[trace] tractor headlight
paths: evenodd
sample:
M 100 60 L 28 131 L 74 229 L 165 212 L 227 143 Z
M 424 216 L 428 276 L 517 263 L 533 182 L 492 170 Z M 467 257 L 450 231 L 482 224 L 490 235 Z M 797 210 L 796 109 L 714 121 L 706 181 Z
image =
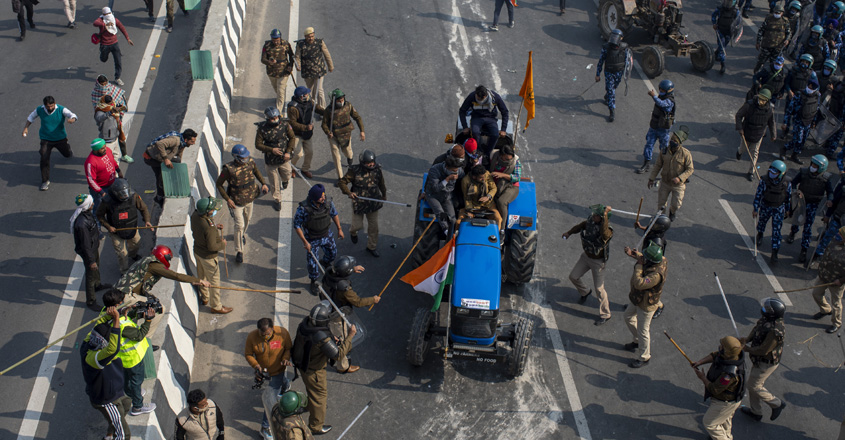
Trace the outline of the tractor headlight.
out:
M 491 317 L 495 315 L 495 311 L 491 310 L 482 310 L 479 314 L 483 317 Z
M 456 314 L 461 315 L 468 315 L 470 311 L 469 309 L 463 308 L 457 308 L 456 310 Z

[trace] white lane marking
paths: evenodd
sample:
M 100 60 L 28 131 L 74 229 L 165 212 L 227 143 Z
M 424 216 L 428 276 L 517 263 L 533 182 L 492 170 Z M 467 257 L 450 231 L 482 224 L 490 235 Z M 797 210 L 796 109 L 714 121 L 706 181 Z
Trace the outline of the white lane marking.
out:
M 151 63 L 154 57 L 154 53 L 166 22 L 166 2 L 161 2 L 156 21 L 152 30 L 139 66 L 134 83 L 129 95 L 129 99 L 127 105 L 128 110 L 124 116 L 123 122 L 124 132 L 128 135 L 133 118 L 136 112 L 141 93 L 141 89 L 145 86 L 147 81 Z
M 553 315 L 549 306 L 545 302 L 544 295 L 536 293 L 538 286 L 536 282 L 531 284 L 532 294 L 535 303 L 540 310 L 540 315 L 545 323 L 549 337 L 552 343 L 556 359 L 572 413 L 576 423 L 579 437 L 583 440 L 592 440 L 588 424 L 572 373 L 568 363 L 568 359 Z M 463 40 L 463 45 L 469 57 L 470 52 L 462 18 L 456 4 L 457 0 L 453 0 L 453 21 L 459 28 L 459 32 Z M 508 94 L 498 74 L 498 70 L 493 68 L 491 74 L 494 84 L 503 98 Z M 496 59 L 491 46 L 492 42 L 489 37 L 485 35 L 487 46 L 485 59 Z M 461 64 L 465 61 L 455 57 L 455 53 L 449 49 L 463 75 Z M 475 9 L 475 13 L 483 18 L 483 14 L 476 4 L 470 4 L 471 9 Z M 459 90 L 458 95 L 459 100 L 463 99 Z M 480 45 L 476 45 L 476 49 L 480 49 Z
M 50 392 L 50 385 L 61 349 L 65 341 L 45 350 L 26 409 L 21 425 L 17 439 L 22 440 L 34 439 L 45 402 Z M 73 310 L 81 293 L 80 289 L 84 273 L 82 258 L 77 255 L 75 259 L 48 341 L 54 341 L 66 333 Z
M 463 65 L 471 55 L 469 46 L 469 42 L 460 12 L 458 7 L 457 0 L 452 0 L 452 11 L 451 19 L 452 25 L 450 29 L 449 43 L 448 48 L 450 53 L 464 83 L 468 82 L 466 70 Z M 456 44 L 460 44 L 464 52 L 462 57 L 456 49 Z M 463 97 L 460 90 L 457 93 L 458 102 L 462 102 Z
M 719 202 L 745 243 L 749 251 L 753 252 L 753 244 L 749 236 L 741 222 L 732 209 L 727 201 L 719 198 Z M 764 260 L 759 251 L 755 259 L 760 268 L 775 291 L 784 290 L 771 270 Z M 791 306 L 793 305 L 787 295 L 783 293 L 778 293 L 778 297 L 783 301 L 786 306 Z
M 291 246 L 292 216 L 293 207 L 292 196 L 297 179 L 291 178 L 288 189 L 282 191 L 282 201 L 279 219 L 277 254 L 276 290 L 290 289 Z M 289 322 L 290 294 L 284 293 L 276 293 L 274 303 L 275 323 L 290 331 Z M 295 41 L 298 35 L 299 15 L 299 0 L 290 0 L 288 41 Z M 288 81 L 285 96 L 293 96 L 293 81 Z

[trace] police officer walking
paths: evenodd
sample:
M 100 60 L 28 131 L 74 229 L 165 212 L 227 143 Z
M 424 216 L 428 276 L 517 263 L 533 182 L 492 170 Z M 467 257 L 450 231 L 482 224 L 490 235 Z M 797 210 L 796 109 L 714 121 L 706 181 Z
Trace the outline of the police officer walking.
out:
M 599 82 L 602 69 L 604 65 L 605 71 L 605 85 L 606 93 L 604 97 L 610 113 L 609 112 L 608 122 L 613 122 L 615 118 L 615 107 L 616 109 L 615 97 L 616 89 L 619 85 L 625 73 L 629 51 L 627 44 L 622 42 L 623 35 L 622 31 L 614 28 L 607 43 L 603 45 L 597 67 L 595 81 Z
M 215 224 L 213 219 L 223 206 L 222 200 L 211 197 L 207 197 L 199 200 L 196 204 L 196 208 L 190 218 L 190 222 L 193 240 L 193 249 L 196 260 L 197 274 L 200 279 L 206 281 L 215 286 L 220 286 L 220 274 L 218 256 L 220 251 L 225 249 L 227 243 L 222 234 L 222 224 Z M 199 286 L 202 305 L 210 305 L 213 314 L 226 314 L 232 312 L 232 307 L 224 307 L 221 301 L 219 288 Z
M 628 365 L 633 368 L 639 368 L 647 364 L 650 359 L 650 326 L 652 318 L 660 303 L 660 299 L 666 279 L 667 267 L 667 260 L 663 256 L 663 251 L 657 244 L 651 243 L 642 253 L 625 246 L 625 253 L 637 261 L 630 283 L 631 287 L 629 298 L 631 302 L 625 310 L 624 315 L 628 329 L 635 341 L 624 345 L 625 349 L 632 352 L 638 352 L 637 357 Z
M 337 248 L 330 226 L 333 222 L 338 230 L 339 239 L 343 239 L 344 235 L 336 209 L 331 199 L 326 196 L 325 189 L 322 184 L 315 184 L 309 191 L 306 200 L 300 202 L 295 214 L 293 225 L 296 233 L 302 242 L 307 253 L 306 255 L 308 275 L 311 281 L 310 290 L 313 295 L 319 295 L 318 280 L 320 274 L 318 263 L 314 258 L 320 249 L 324 250 L 320 263 L 324 269 L 335 260 Z
M 255 141 L 255 148 L 264 153 L 265 165 L 265 170 L 268 175 L 274 201 L 274 210 L 281 211 L 281 190 L 287 189 L 291 175 L 291 164 L 290 160 L 295 146 L 295 136 L 293 130 L 287 122 L 282 120 L 279 110 L 275 107 L 268 107 L 264 112 L 266 120 L 258 125 Z
M 784 11 L 784 7 L 779 1 L 774 7 L 771 13 L 767 16 L 757 32 L 756 41 L 756 49 L 760 52 L 758 56 L 757 63 L 754 69 L 755 74 L 765 63 L 774 60 L 781 55 L 783 51 L 789 43 L 791 35 L 789 19 L 783 15 Z
M 254 201 L 259 195 L 259 188 L 255 183 L 255 178 L 261 183 L 260 192 L 265 195 L 269 190 L 255 162 L 250 156 L 249 150 L 243 144 L 236 144 L 232 150 L 234 160 L 223 166 L 221 173 L 216 182 L 217 190 L 227 203 L 235 224 L 236 263 L 243 263 L 243 253 L 246 242 L 246 231 L 249 225 Z M 223 184 L 229 182 L 225 190 Z
M 713 440 L 731 440 L 732 419 L 736 409 L 740 406 L 745 390 L 745 365 L 742 353 L 742 346 L 739 340 L 732 336 L 725 336 L 720 341 L 720 349 L 695 362 L 692 366 L 696 374 L 705 386 L 705 399 L 710 398 L 710 404 L 702 420 L 705 430 Z M 706 374 L 697 367 L 708 363 L 712 364 Z
M 292 158 L 292 164 L 296 167 L 299 160 L 304 156 L 304 160 L 300 170 L 306 178 L 314 177 L 310 171 L 313 154 L 312 142 L 313 132 L 313 117 L 315 113 L 314 103 L 310 98 L 311 90 L 304 86 L 299 86 L 295 89 L 293 98 L 287 106 L 288 121 L 295 135 L 294 142 L 294 150 L 297 146 L 301 147 Z M 322 109 L 319 109 L 316 113 L 322 114 Z
M 752 79 L 752 87 L 746 96 L 746 100 L 751 100 L 756 96 L 764 89 L 768 89 L 770 93 L 770 103 L 775 109 L 784 93 L 785 85 L 788 72 L 784 68 L 784 56 L 778 56 L 771 63 L 766 65 L 755 73 Z M 771 133 L 773 137 L 775 133 L 773 129 Z
M 770 90 L 762 87 L 755 98 L 747 101 L 740 107 L 735 116 L 736 130 L 740 133 L 741 141 L 736 153 L 737 160 L 741 160 L 743 152 L 748 152 L 750 156 L 750 165 L 746 177 L 751 182 L 755 170 L 760 146 L 768 128 L 772 142 L 776 140 L 774 116 L 773 108 L 770 104 L 772 94 Z
M 815 76 L 808 79 L 805 89 L 789 102 L 784 114 L 784 125 L 781 127 L 784 132 L 788 130 L 788 120 L 792 117 L 793 125 L 793 135 L 790 142 L 781 147 L 779 155 L 781 160 L 786 160 L 786 154 L 787 150 L 792 150 L 792 154 L 790 160 L 800 165 L 803 164 L 799 157 L 810 130 L 820 120 L 820 114 L 818 111 L 820 99 L 819 92 L 819 84 L 818 80 Z
M 691 152 L 681 145 L 688 137 L 687 127 L 682 125 L 679 130 L 672 133 L 668 149 L 661 151 L 655 167 L 651 172 L 647 186 L 652 189 L 659 173 L 664 184 L 659 186 L 658 193 L 658 208 L 664 207 L 667 203 L 670 193 L 672 198 L 669 208 L 669 221 L 674 221 L 677 211 L 681 207 L 685 192 L 685 184 L 694 171 L 694 167 Z
M 350 102 L 346 101 L 344 93 L 339 89 L 335 89 L 332 93 L 332 106 L 323 110 L 323 115 L 322 128 L 329 140 L 338 178 L 340 180 L 343 176 L 340 153 L 342 151 L 347 160 L 347 166 L 351 166 L 353 159 L 353 153 L 351 145 L 351 134 L 354 128 L 352 124 L 353 119 L 357 124 L 360 131 L 360 141 L 365 142 L 365 134 L 362 119 Z
M 358 265 L 354 257 L 350 256 L 342 256 L 337 259 L 327 271 L 323 278 L 323 287 L 327 294 L 329 294 L 336 305 L 341 308 L 346 307 L 353 307 L 358 308 L 371 306 L 380 302 L 380 297 L 376 296 L 361 298 L 353 289 L 351 285 L 350 278 L 353 273 L 361 274 L 365 270 L 363 266 Z M 336 367 L 338 372 L 342 374 L 347 373 L 353 373 L 359 370 L 361 367 L 351 364 L 351 357 L 348 352 L 346 357 L 338 358 Z M 347 330 L 344 323 L 343 328 Z
M 640 174 L 647 172 L 650 167 L 652 158 L 654 143 L 659 140 L 659 146 L 661 151 L 668 148 L 672 126 L 674 122 L 676 110 L 674 92 L 674 85 L 672 81 L 665 79 L 659 83 L 659 94 L 650 89 L 648 93 L 654 100 L 654 107 L 652 113 L 643 153 L 644 163 L 635 173 Z
M 266 71 L 272 87 L 276 94 L 276 108 L 283 108 L 286 101 L 285 93 L 288 79 L 293 70 L 294 64 L 294 53 L 289 43 L 282 38 L 281 33 L 278 29 L 273 29 L 270 34 L 270 40 L 266 40 L 262 49 L 261 61 L 266 67 Z
M 733 39 L 735 22 L 739 20 L 740 12 L 737 4 L 737 0 L 723 0 L 712 14 L 711 21 L 717 37 L 717 49 L 715 54 L 715 58 L 721 65 L 719 73 L 724 74 L 726 70 L 725 59 L 726 59 L 725 48 Z
M 321 435 L 329 432 L 333 427 L 324 424 L 326 411 L 328 392 L 326 377 L 326 367 L 330 360 L 337 361 L 344 358 L 351 349 L 351 342 L 358 329 L 353 325 L 349 326 L 348 336 L 337 343 L 328 328 L 331 311 L 331 307 L 328 301 L 322 301 L 311 309 L 309 315 L 302 320 L 297 329 L 294 347 L 294 363 L 297 368 L 301 372 L 308 396 L 309 427 L 312 434 Z
M 833 283 L 833 286 L 817 287 L 812 292 L 813 298 L 821 311 L 812 316 L 815 321 L 830 315 L 832 323 L 825 331 L 831 335 L 839 330 L 842 324 L 842 300 L 845 289 L 845 246 L 841 242 L 828 250 L 821 259 L 818 269 L 818 278 L 814 285 Z M 825 295 L 826 290 L 830 292 L 831 302 L 827 302 Z M 845 227 L 839 229 L 840 237 L 845 237 Z
M 315 101 L 319 108 L 325 107 L 326 103 L 321 80 L 324 75 L 328 72 L 332 72 L 334 68 L 331 56 L 323 40 L 315 38 L 315 31 L 313 27 L 307 27 L 304 32 L 304 39 L 296 41 L 295 64 L 306 84 L 306 87 L 313 91 L 312 100 Z
M 568 239 L 571 235 L 580 233 L 583 250 L 579 259 L 568 276 L 570 280 L 580 294 L 578 304 L 584 304 L 592 292 L 581 279 L 587 272 L 591 272 L 596 293 L 599 303 L 599 318 L 593 324 L 597 326 L 602 325 L 611 319 L 608 296 L 604 286 L 603 271 L 609 256 L 609 243 L 613 236 L 613 230 L 609 223 L 611 207 L 598 204 L 591 206 L 591 214 L 588 219 L 576 225 L 562 235 L 563 239 Z
M 352 199 L 353 213 L 350 231 L 350 239 L 354 245 L 358 242 L 358 231 L 363 228 L 364 217 L 366 217 L 368 226 L 367 233 L 367 251 L 375 257 L 381 256 L 377 250 L 379 229 L 378 224 L 378 211 L 383 207 L 383 203 L 358 199 L 359 196 L 375 199 L 386 200 L 386 188 L 381 167 L 376 161 L 376 154 L 369 150 L 365 150 L 359 156 L 359 164 L 350 166 L 345 176 L 338 181 L 338 186 L 343 193 Z M 352 187 L 347 186 L 351 183 Z
M 100 224 L 108 230 L 115 251 L 117 255 L 121 274 L 126 273 L 129 267 L 128 259 L 132 258 L 135 262 L 140 258 L 137 254 L 139 247 L 140 235 L 136 229 L 118 231 L 117 229 L 136 228 L 137 224 L 139 211 L 143 219 L 145 227 L 151 227 L 151 218 L 149 210 L 139 195 L 132 190 L 127 180 L 120 178 L 114 181 L 98 208 L 96 214 Z
M 498 93 L 479 84 L 474 91 L 468 95 L 459 109 L 459 115 L 458 119 L 464 134 L 470 134 L 482 148 L 485 155 L 489 157 L 496 146 L 499 137 L 506 137 L 509 120 L 509 109 Z M 482 145 L 482 130 L 488 135 L 487 145 Z M 497 116 L 501 111 L 501 128 L 497 122 Z M 469 126 L 467 126 L 466 114 L 470 114 Z
M 785 304 L 778 298 L 766 298 L 761 301 L 761 310 L 762 316 L 746 338 L 742 338 L 743 350 L 748 353 L 752 363 L 752 367 L 748 377 L 748 388 L 751 407 L 742 406 L 739 411 L 755 420 L 760 421 L 762 417 L 761 403 L 766 403 L 772 410 L 770 420 L 775 421 L 786 406 L 785 402 L 770 393 L 764 386 L 767 379 L 777 368 L 783 351 L 785 332 L 784 320 Z
M 766 175 L 761 180 L 757 188 L 753 204 L 753 218 L 757 219 L 757 226 L 756 245 L 761 246 L 764 232 L 769 219 L 772 219 L 772 252 L 770 260 L 772 264 L 778 263 L 778 252 L 781 240 L 781 230 L 784 217 L 787 212 L 791 212 L 791 204 L 792 184 L 785 178 L 786 166 L 781 160 L 775 160 L 771 165 Z
M 793 194 L 792 224 L 790 232 L 786 239 L 787 243 L 792 243 L 799 229 L 800 217 L 797 213 L 804 212 L 804 224 L 799 259 L 799 263 L 805 263 L 809 246 L 812 239 L 812 228 L 818 207 L 823 200 L 828 201 L 833 198 L 833 189 L 830 179 L 830 174 L 825 172 L 828 165 L 828 159 L 823 155 L 819 154 L 812 157 L 810 167 L 802 168 L 792 181 L 792 185 L 794 189 Z

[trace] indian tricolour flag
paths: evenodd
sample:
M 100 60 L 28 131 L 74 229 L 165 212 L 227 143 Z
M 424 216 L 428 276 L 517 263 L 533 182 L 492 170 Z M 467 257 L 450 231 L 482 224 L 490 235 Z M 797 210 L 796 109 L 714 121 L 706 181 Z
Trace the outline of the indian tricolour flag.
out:
M 436 252 L 434 256 L 417 268 L 407 274 L 400 280 L 412 286 L 415 290 L 427 293 L 435 297 L 435 305 L 433 310 L 438 310 L 444 287 L 452 282 L 454 267 L 455 245 L 455 236 L 449 242 Z

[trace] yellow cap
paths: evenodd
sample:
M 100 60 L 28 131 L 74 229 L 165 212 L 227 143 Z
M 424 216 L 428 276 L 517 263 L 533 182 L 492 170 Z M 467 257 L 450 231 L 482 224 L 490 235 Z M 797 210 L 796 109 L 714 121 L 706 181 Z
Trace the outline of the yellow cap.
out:
M 307 27 L 304 32 L 304 36 L 308 36 L 308 35 L 316 33 L 313 27 Z

